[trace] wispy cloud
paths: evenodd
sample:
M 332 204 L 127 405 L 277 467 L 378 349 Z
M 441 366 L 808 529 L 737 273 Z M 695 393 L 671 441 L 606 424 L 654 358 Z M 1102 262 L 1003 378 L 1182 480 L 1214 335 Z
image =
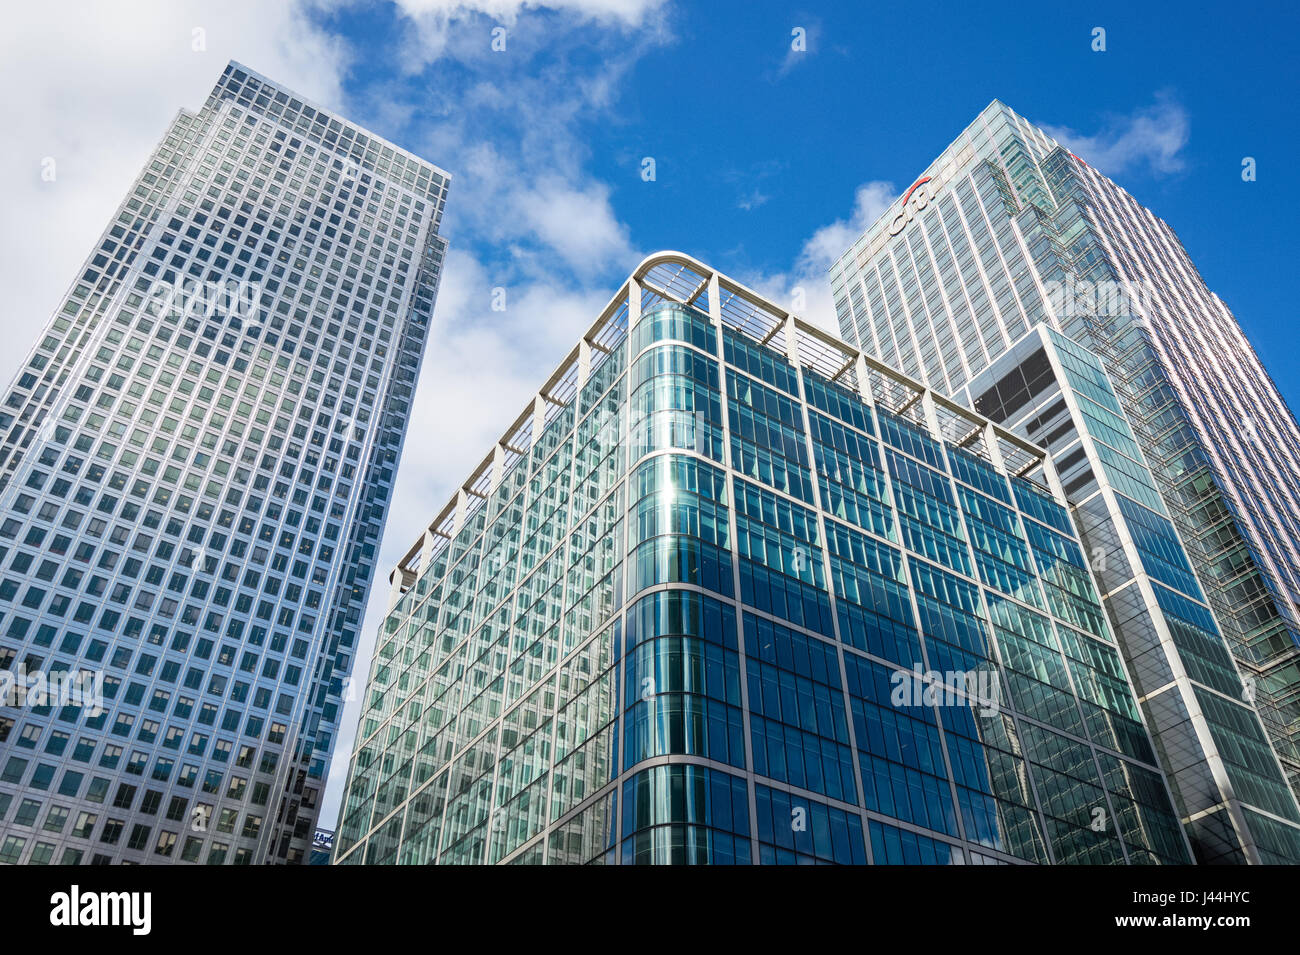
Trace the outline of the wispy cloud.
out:
M 854 207 L 848 220 L 839 220 L 818 229 L 804 244 L 799 261 L 802 270 L 823 275 L 833 262 L 879 218 L 898 197 L 898 190 L 892 182 L 874 180 L 859 186 L 855 192 Z
M 1168 175 L 1182 171 L 1187 163 L 1182 153 L 1189 140 L 1190 123 L 1187 111 L 1169 92 L 1158 93 L 1154 103 L 1125 115 L 1111 115 L 1100 130 L 1088 136 L 1068 127 L 1044 125 L 1044 130 L 1063 145 L 1107 175 L 1112 176 L 1145 168 L 1155 175 Z
M 868 181 L 855 190 L 853 209 L 848 218 L 835 221 L 819 228 L 803 243 L 799 255 L 788 271 L 775 273 L 750 273 L 736 276 L 773 301 L 782 304 L 801 317 L 834 333 L 839 334 L 826 273 L 831 264 L 851 246 L 888 208 L 899 195 L 893 183 L 882 181 Z
M 370 79 L 352 91 L 361 122 L 398 118 L 405 145 L 454 172 L 444 231 L 455 245 L 474 248 L 486 267 L 495 271 L 500 284 L 556 273 L 586 279 L 635 263 L 627 228 L 615 216 L 609 187 L 589 171 L 593 124 L 620 121 L 615 108 L 630 72 L 645 52 L 666 41 L 667 27 L 658 2 L 559 2 L 547 5 L 516 3 L 424 3 L 402 0 L 399 27 L 427 60 L 431 49 L 421 38 L 430 28 L 438 31 L 440 58 L 420 65 L 420 72 Z M 496 17 L 511 23 L 502 51 L 493 51 L 490 40 Z
M 766 204 L 772 197 L 770 192 L 764 190 L 763 183 L 768 181 L 778 192 L 782 190 L 779 178 L 785 170 L 786 164 L 778 160 L 767 159 L 748 162 L 745 166 L 725 166 L 717 172 L 717 180 L 731 190 L 736 190 L 736 207 L 745 211 L 752 211 Z
M 578 274 L 596 274 L 612 264 L 630 265 L 636 254 L 629 241 L 627 227 L 618 220 L 610 203 L 609 190 L 603 183 L 593 182 L 576 189 L 560 179 L 548 178 L 533 187 L 519 192 L 517 199 L 523 223 L 536 240 L 551 250 Z
M 592 125 L 619 121 L 617 108 L 629 74 L 643 55 L 670 38 L 662 1 L 562 0 L 549 3 L 491 2 L 453 3 L 400 0 L 403 59 L 395 74 L 349 88 L 356 119 L 384 131 L 391 120 L 405 145 L 454 173 L 442 232 L 451 244 L 414 406 L 378 566 L 389 569 L 488 450 L 609 299 L 616 284 L 642 256 L 613 206 L 611 185 L 590 172 Z M 359 700 L 345 709 L 321 818 L 327 825 L 336 811 L 355 731 Z M 360 679 L 386 606 L 385 587 L 372 589 L 355 676 Z M 506 24 L 505 50 L 492 50 L 492 28 Z
M 821 19 L 798 12 L 793 18 L 787 34 L 787 48 L 785 54 L 775 72 L 773 80 L 780 80 L 806 61 L 813 55 L 819 47 L 822 31 Z
M 517 45 L 528 51 L 550 40 L 550 30 L 544 38 L 540 31 L 532 32 L 520 22 L 542 11 L 557 14 L 565 25 L 624 31 L 640 31 L 657 25 L 668 0 L 394 0 L 397 7 L 414 28 L 406 33 L 402 50 L 402 63 L 407 72 L 414 73 L 449 54 L 462 59 L 474 59 L 500 51 L 493 48 L 493 25 L 506 27 L 505 50 Z M 464 44 L 457 42 L 458 27 L 477 22 L 477 41 Z

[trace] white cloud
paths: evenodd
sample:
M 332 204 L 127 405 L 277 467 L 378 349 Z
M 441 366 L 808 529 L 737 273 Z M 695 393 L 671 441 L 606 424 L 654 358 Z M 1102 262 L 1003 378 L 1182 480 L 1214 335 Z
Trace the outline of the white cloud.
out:
M 414 19 L 430 18 L 450 20 L 480 13 L 506 24 L 511 24 L 517 21 L 521 13 L 530 10 L 548 9 L 575 15 L 579 19 L 590 19 L 601 25 L 617 24 L 627 27 L 640 27 L 649 16 L 662 8 L 666 0 L 395 0 L 404 14 Z
M 337 106 L 347 57 L 342 44 L 307 21 L 302 3 L 269 4 L 252 0 L 181 3 L 136 2 L 128 12 L 121 5 L 92 2 L 10 5 L 0 37 L 0 83 L 6 91 L 6 148 L 0 152 L 6 227 L 0 235 L 0 335 L 23 346 L 0 355 L 0 381 L 8 382 L 41 326 L 47 321 L 134 178 L 179 108 L 198 109 L 229 59 L 234 58 L 326 106 Z M 43 182 L 40 165 L 46 156 L 55 160 L 55 181 Z M 204 30 L 205 51 L 193 50 L 195 28 Z
M 533 50 L 543 39 L 539 33 L 523 30 L 516 34 L 514 29 L 526 14 L 548 11 L 564 15 L 569 26 L 585 24 L 621 30 L 639 30 L 656 22 L 668 0 L 395 0 L 397 6 L 416 28 L 407 36 L 401 54 L 404 69 L 414 73 L 443 56 L 451 55 L 464 59 L 484 58 L 493 54 L 491 28 L 461 33 L 458 42 L 453 38 L 453 28 L 459 23 L 485 18 L 507 28 L 506 52 L 517 46 Z
M 422 77 L 357 91 L 358 122 L 367 123 L 368 115 L 400 117 L 412 149 L 454 173 L 442 232 L 451 244 L 377 568 L 384 576 L 372 589 L 353 678 L 364 681 L 373 642 L 387 604 L 386 574 L 488 451 L 609 300 L 614 288 L 641 258 L 613 207 L 609 185 L 592 177 L 585 166 L 591 152 L 583 124 L 608 120 L 625 78 L 645 50 L 665 40 L 656 2 L 625 3 L 548 3 L 564 17 L 558 22 L 529 3 L 426 3 L 407 28 L 407 48 L 419 48 L 402 65 Z M 322 802 L 322 826 L 334 823 L 355 736 L 361 693 L 343 713 L 330 780 Z M 473 12 L 489 12 L 512 23 L 508 57 L 490 58 L 486 25 Z M 461 69 L 430 68 L 427 91 L 419 93 L 425 67 L 437 55 Z M 492 311 L 493 289 L 505 288 L 506 312 Z M 566 55 L 572 48 L 605 53 L 590 60 Z M 543 35 L 555 48 L 542 49 Z
M 881 181 L 870 181 L 858 187 L 855 193 L 853 209 L 848 219 L 837 220 L 818 229 L 805 241 L 797 258 L 788 271 L 779 273 L 749 273 L 735 276 L 775 303 L 783 305 L 796 314 L 838 336 L 840 332 L 835 315 L 827 272 L 831 264 L 851 246 L 888 208 L 897 197 L 897 191 L 892 183 Z
M 1043 129 L 1052 137 L 1099 170 L 1111 177 L 1145 166 L 1153 173 L 1163 175 L 1177 173 L 1186 166 L 1181 152 L 1188 142 L 1190 125 L 1187 111 L 1168 94 L 1160 93 L 1153 105 L 1136 110 L 1132 114 L 1112 116 L 1101 130 L 1091 135 L 1085 135 L 1067 127 L 1044 125 Z
M 541 283 L 506 287 L 505 312 L 492 311 L 492 295 L 497 283 L 487 269 L 467 252 L 453 250 L 448 256 L 444 284 L 440 292 L 432 334 L 424 358 L 379 567 L 386 574 L 520 412 L 550 370 L 560 362 L 606 301 L 599 295 L 585 296 Z M 372 639 L 375 627 L 367 626 L 365 638 Z M 386 595 L 375 592 L 381 606 Z
M 562 180 L 549 179 L 531 189 L 521 191 L 514 199 L 529 231 L 558 254 L 576 273 L 591 274 L 613 264 L 632 266 L 635 254 L 628 240 L 628 228 L 618 221 L 610 204 L 608 187 L 596 182 L 579 189 L 569 187 Z
M 824 273 L 888 208 L 899 197 L 894 183 L 882 181 L 870 181 L 858 187 L 855 193 L 854 208 L 848 220 L 838 220 L 817 230 L 805 243 L 798 262 L 802 271 L 815 273 L 824 278 Z
M 505 311 L 492 311 L 495 276 L 468 252 L 450 251 L 430 341 L 427 347 L 413 411 L 380 566 L 388 570 L 484 456 L 599 313 L 613 291 L 577 292 L 551 283 L 531 282 L 505 286 Z

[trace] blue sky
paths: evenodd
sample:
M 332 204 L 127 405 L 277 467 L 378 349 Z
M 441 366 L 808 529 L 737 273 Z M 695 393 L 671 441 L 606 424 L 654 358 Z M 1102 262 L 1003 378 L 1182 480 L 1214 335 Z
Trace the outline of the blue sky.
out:
M 830 320 L 823 268 L 995 97 L 1047 127 L 1172 225 L 1213 290 L 1233 309 L 1293 408 L 1300 399 L 1292 283 L 1296 270 L 1300 183 L 1290 167 L 1297 153 L 1297 13 L 1287 5 L 1038 4 L 990 11 L 982 4 L 708 2 L 688 5 L 674 0 L 454 0 L 230 2 L 139 0 L 130 10 L 71 0 L 52 9 L 19 7 L 0 43 L 0 77 L 15 95 L 5 105 L 11 147 L 0 153 L 6 227 L 0 234 L 0 332 L 25 345 L 33 340 L 175 110 L 198 107 L 228 58 L 237 59 L 453 172 L 444 230 L 452 245 L 380 563 L 386 573 L 642 257 L 662 247 L 687 251 L 778 299 L 804 287 L 811 319 Z M 331 824 L 352 743 L 355 703 L 346 714 L 321 824 Z M 379 582 L 365 623 L 366 655 L 385 602 Z M 12 375 L 22 353 L 0 353 L 0 378 Z M 57 182 L 39 177 L 45 157 L 58 159 Z M 1256 158 L 1258 181 L 1242 182 L 1241 162 Z M 507 311 L 490 309 L 493 288 L 507 289 Z M 1106 52 L 1091 50 L 1093 28 L 1106 29 Z M 796 26 L 808 36 L 805 53 L 790 49 Z M 491 49 L 495 27 L 505 28 L 505 51 Z M 640 176 L 646 156 L 655 159 L 655 181 Z
M 1082 154 L 1173 225 L 1213 289 L 1230 303 L 1293 404 L 1299 387 L 1289 347 L 1294 338 L 1289 282 L 1297 251 L 1295 232 L 1280 226 L 1300 205 L 1300 181 L 1287 166 L 1297 150 L 1297 12 L 1293 5 L 1257 6 L 1238 16 L 1221 5 L 1129 4 L 1043 5 L 989 12 L 973 4 L 940 4 L 923 13 L 913 4 L 839 4 L 802 8 L 782 3 L 715 3 L 663 6 L 661 32 L 573 26 L 565 14 L 526 16 L 508 28 L 506 53 L 442 57 L 416 75 L 403 75 L 402 60 L 384 56 L 403 29 L 399 18 L 359 7 L 334 17 L 331 24 L 347 33 L 362 57 L 344 80 L 347 93 L 358 100 L 397 88 L 410 117 L 383 131 L 409 147 L 429 151 L 430 132 L 467 86 L 483 82 L 518 82 L 553 71 L 590 78 L 626 47 L 640 56 L 623 65 L 604 106 L 576 111 L 568 128 L 580 148 L 573 160 L 579 179 L 606 184 L 611 206 L 637 254 L 663 247 L 682 248 L 736 275 L 787 274 L 813 230 L 847 216 L 857 186 L 878 179 L 903 187 L 995 96 L 1038 123 L 1112 140 L 1129 133 L 1129 148 L 1082 148 Z M 484 138 L 509 143 L 533 120 L 528 98 L 500 108 L 481 108 Z M 484 17 L 451 25 L 450 48 L 485 44 L 495 20 Z M 457 175 L 447 233 L 459 245 L 457 188 L 477 171 L 435 153 Z M 589 273 L 611 290 L 632 262 Z M 806 28 L 810 50 L 801 56 L 789 51 L 792 27 Z M 1247 184 L 1239 176 L 1243 156 L 1257 158 L 1258 180 Z M 645 183 L 638 174 L 643 156 L 656 159 L 657 182 Z M 1092 27 L 1106 28 L 1107 51 L 1091 50 Z M 362 117 L 383 129 L 383 110 L 361 106 Z M 471 234 L 470 241 L 489 263 L 503 250 L 481 246 Z

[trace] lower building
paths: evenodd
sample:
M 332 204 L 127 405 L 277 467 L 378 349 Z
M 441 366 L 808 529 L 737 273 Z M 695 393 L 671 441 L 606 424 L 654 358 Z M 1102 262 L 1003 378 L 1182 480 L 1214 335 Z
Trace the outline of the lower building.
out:
M 1103 603 L 1130 672 L 1197 861 L 1205 863 L 1292 863 L 1300 861 L 1300 810 L 1254 704 L 1257 685 L 1251 673 L 1243 679 L 1143 452 L 1100 358 L 1046 325 L 1039 324 L 970 383 L 975 409 L 1048 449 L 1103 595 Z
M 1051 459 L 1040 447 L 841 342 L 690 257 L 668 251 L 647 258 L 391 574 L 392 601 L 378 637 L 332 855 L 335 863 L 1187 863 L 1194 856 Z

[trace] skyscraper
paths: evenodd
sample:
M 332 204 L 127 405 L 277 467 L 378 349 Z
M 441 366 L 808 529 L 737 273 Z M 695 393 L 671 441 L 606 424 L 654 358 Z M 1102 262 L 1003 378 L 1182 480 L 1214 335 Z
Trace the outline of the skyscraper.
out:
M 301 862 L 309 851 L 379 541 L 428 333 L 445 247 L 438 234 L 448 182 L 446 173 L 232 61 L 199 111 L 178 113 L 63 299 L 0 405 L 0 668 L 17 675 L 0 716 L 0 862 Z M 68 702 L 28 691 L 58 673 L 95 675 L 96 699 Z
M 938 394 L 679 252 L 646 258 L 391 573 L 391 605 L 378 637 L 333 851 L 335 863 L 838 863 L 1185 862 L 1192 856 L 1051 461 L 1039 447 Z
M 999 102 L 993 102 L 830 270 L 841 333 L 867 351 L 1053 450 L 1085 542 L 1091 544 L 1113 625 L 1128 656 L 1198 857 L 1205 861 L 1300 860 L 1300 811 L 1279 787 L 1300 788 L 1300 555 L 1296 542 L 1300 527 L 1300 429 L 1230 312 L 1206 286 L 1171 229 L 1125 191 Z M 1049 373 L 1045 349 L 1083 367 L 1098 359 L 1118 405 Z M 1030 331 L 1045 324 L 1084 349 Z M 1155 645 L 1163 667 L 1141 671 Z

